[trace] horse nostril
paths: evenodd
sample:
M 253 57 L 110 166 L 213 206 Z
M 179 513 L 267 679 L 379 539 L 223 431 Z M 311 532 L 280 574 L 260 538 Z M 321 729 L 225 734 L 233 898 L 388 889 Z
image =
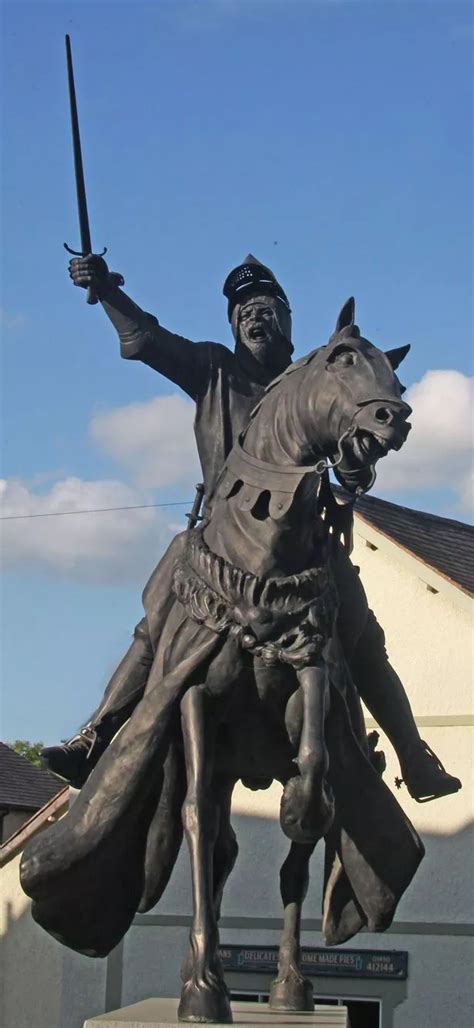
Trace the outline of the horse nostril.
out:
M 375 412 L 375 419 L 381 423 L 387 423 L 391 418 L 391 412 L 387 408 L 379 407 Z

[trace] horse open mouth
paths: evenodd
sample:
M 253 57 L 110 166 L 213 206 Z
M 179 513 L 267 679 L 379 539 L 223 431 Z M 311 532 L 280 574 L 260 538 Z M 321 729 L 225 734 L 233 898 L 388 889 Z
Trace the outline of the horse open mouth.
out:
M 353 454 L 360 463 L 364 465 L 371 464 L 384 456 L 392 449 L 398 448 L 395 443 L 395 439 L 390 440 L 375 433 L 361 430 L 358 430 L 347 440 Z
M 339 445 L 339 452 L 340 460 L 335 460 L 341 472 L 348 471 L 355 471 L 365 468 L 373 468 L 377 461 L 385 456 L 392 450 L 399 450 L 404 441 L 395 430 L 383 435 L 377 432 L 363 428 L 354 428 L 341 438 Z

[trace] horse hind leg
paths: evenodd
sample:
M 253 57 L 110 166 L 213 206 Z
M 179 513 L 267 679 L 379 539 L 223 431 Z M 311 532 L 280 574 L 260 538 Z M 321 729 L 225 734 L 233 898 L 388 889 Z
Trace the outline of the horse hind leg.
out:
M 278 967 L 278 976 L 271 985 L 269 1006 L 272 1010 L 289 1011 L 310 1011 L 314 1010 L 313 990 L 311 981 L 303 976 L 301 972 L 300 930 L 302 906 L 307 892 L 309 880 L 309 861 L 315 847 L 314 843 L 303 845 L 292 843 L 289 853 L 280 871 L 280 888 L 284 911 L 284 924 L 280 944 Z
M 300 773 L 289 779 L 284 788 L 281 804 L 280 820 L 283 832 L 293 841 L 302 844 L 315 843 L 329 831 L 334 817 L 334 799 L 326 777 L 329 761 L 325 740 L 325 723 L 329 706 L 329 685 L 327 667 L 323 663 L 297 671 L 300 689 L 290 698 L 286 713 L 286 725 L 290 739 L 294 745 L 298 745 L 298 754 L 295 760 Z
M 195 685 L 186 692 L 181 705 L 183 739 L 188 787 L 182 810 L 183 824 L 190 855 L 193 893 L 193 921 L 190 934 L 190 952 L 186 961 L 178 1015 L 179 1021 L 232 1023 L 231 1006 L 217 954 L 218 934 L 213 892 L 213 858 L 218 826 L 218 808 L 212 793 L 213 762 L 212 757 L 213 742 L 206 714 L 206 698 L 201 688 Z

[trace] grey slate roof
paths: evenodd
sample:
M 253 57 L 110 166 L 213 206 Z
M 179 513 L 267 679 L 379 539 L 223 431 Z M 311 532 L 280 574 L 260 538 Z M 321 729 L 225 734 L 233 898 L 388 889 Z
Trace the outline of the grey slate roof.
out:
M 4 743 L 0 741 L 0 810 L 8 809 L 34 811 L 39 809 L 56 795 L 63 787 L 59 781 L 47 771 L 35 766 L 24 757 L 18 754 Z
M 403 547 L 461 589 L 470 594 L 474 594 L 474 527 L 465 523 L 405 507 L 368 495 L 360 497 L 356 502 L 355 512 L 374 527 Z

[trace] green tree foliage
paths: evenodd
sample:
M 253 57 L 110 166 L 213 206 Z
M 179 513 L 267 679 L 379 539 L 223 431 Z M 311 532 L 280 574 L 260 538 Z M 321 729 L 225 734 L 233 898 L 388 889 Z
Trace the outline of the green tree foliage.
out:
M 38 767 L 42 766 L 40 756 L 40 752 L 44 745 L 42 741 L 32 743 L 26 740 L 17 740 L 10 744 L 9 744 L 13 750 L 30 761 L 33 764 Z

